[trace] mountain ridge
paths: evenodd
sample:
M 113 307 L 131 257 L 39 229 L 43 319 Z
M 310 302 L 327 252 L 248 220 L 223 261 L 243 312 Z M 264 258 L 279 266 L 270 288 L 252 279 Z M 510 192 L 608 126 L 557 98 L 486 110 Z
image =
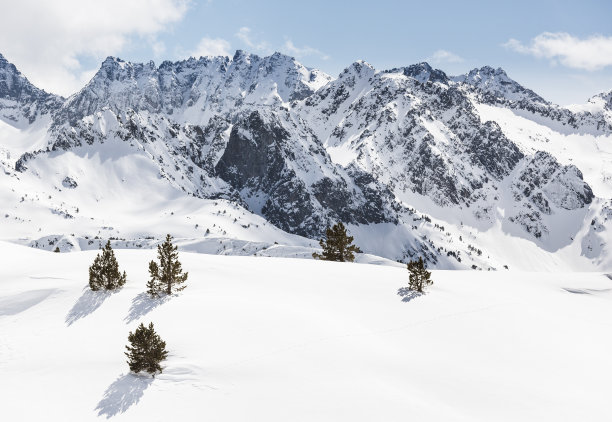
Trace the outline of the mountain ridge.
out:
M 564 219 L 586 218 L 581 210 L 604 216 L 606 197 L 596 198 L 590 184 L 600 186 L 608 176 L 607 161 L 601 158 L 602 173 L 574 165 L 566 153 L 552 151 L 563 133 L 585 137 L 597 148 L 612 131 L 612 121 L 606 111 L 574 111 L 556 106 L 509 78 L 504 70 L 486 66 L 452 78 L 425 62 L 380 72 L 363 60 L 352 63 L 335 79 L 279 53 L 264 58 L 240 50 L 232 57 L 212 57 L 160 63 L 132 63 L 108 56 L 88 85 L 68 98 L 45 97 L 46 108 L 39 110 L 40 98 L 14 96 L 11 105 L 0 104 L 0 110 L 33 110 L 23 133 L 41 116 L 48 116 L 36 148 L 12 148 L 3 160 L 5 171 L 16 177 L 44 174 L 48 158 L 80 150 L 87 157 L 108 142 L 126 145 L 125 156 L 149 160 L 160 176 L 182 193 L 200 198 L 231 200 L 285 231 L 310 238 L 318 238 L 327 224 L 343 220 L 381 244 L 370 251 L 396 260 L 424 254 L 433 265 L 461 264 L 453 247 L 467 248 L 462 239 L 463 221 L 485 234 L 498 229 L 546 251 L 572 250 L 581 257 L 597 241 L 600 254 L 588 262 L 608 262 L 608 229 L 584 236 L 584 243 L 574 240 L 589 223 L 561 224 Z M 438 220 L 437 226 L 454 225 L 455 234 L 428 232 L 434 237 L 423 239 L 416 224 L 424 213 Z M 376 232 L 381 223 L 395 225 L 400 249 L 391 252 Z M 522 124 L 537 125 L 537 137 L 517 136 L 505 113 Z M 486 259 L 466 248 L 476 267 L 498 267 L 503 255 Z M 534 141 L 546 135 L 559 138 L 551 144 Z M 604 217 L 599 217 L 604 228 L 610 225 Z M 447 235 L 454 239 L 450 250 Z

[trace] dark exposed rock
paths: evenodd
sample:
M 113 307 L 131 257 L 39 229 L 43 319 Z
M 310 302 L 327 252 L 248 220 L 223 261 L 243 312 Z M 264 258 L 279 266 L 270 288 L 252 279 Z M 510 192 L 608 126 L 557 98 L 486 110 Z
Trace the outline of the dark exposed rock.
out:
M 365 224 L 396 220 L 392 198 L 387 190 L 385 198 L 377 188 L 374 180 L 354 169 L 353 178 L 336 173 L 334 178 L 326 177 L 310 182 L 294 170 L 302 165 L 313 166 L 308 162 L 302 162 L 306 158 L 291 144 L 296 141 L 276 115 L 265 116 L 258 112 L 253 112 L 233 125 L 227 146 L 215 169 L 216 174 L 241 193 L 245 202 L 255 204 L 254 197 L 260 204 L 264 198 L 261 213 L 274 224 L 287 231 L 308 236 L 319 236 L 328 224 L 334 221 Z M 321 145 L 311 145 L 307 150 L 322 150 Z M 313 178 L 317 178 L 316 174 L 313 168 Z

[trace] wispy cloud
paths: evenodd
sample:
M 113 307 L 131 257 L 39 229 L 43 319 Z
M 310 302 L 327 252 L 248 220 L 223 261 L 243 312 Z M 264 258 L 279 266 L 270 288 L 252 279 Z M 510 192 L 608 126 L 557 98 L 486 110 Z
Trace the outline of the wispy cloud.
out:
M 301 47 L 295 45 L 291 39 L 287 39 L 283 45 L 274 47 L 272 44 L 254 35 L 252 29 L 248 27 L 242 27 L 234 34 L 242 43 L 249 50 L 256 53 L 266 54 L 270 54 L 274 51 L 280 51 L 298 58 L 302 58 L 308 56 L 317 56 L 324 60 L 329 60 L 329 55 L 315 48 L 306 45 Z
M 271 46 L 266 41 L 262 41 L 256 40 L 252 33 L 252 30 L 248 27 L 241 27 L 235 35 L 235 36 L 245 44 L 248 49 L 254 52 L 266 54 L 271 54 L 272 50 Z
M 298 58 L 301 58 L 307 56 L 317 56 L 324 60 L 329 60 L 330 56 L 326 54 L 315 48 L 308 46 L 298 47 L 290 40 L 286 40 L 283 46 L 283 50 L 292 55 Z
M 231 47 L 230 43 L 226 40 L 219 38 L 211 38 L 205 37 L 200 40 L 198 45 L 195 50 L 190 55 L 195 57 L 206 56 L 229 56 L 231 55 L 230 51 Z
M 578 38 L 566 33 L 559 32 L 555 33 L 545 32 L 532 39 L 530 43 L 524 44 L 515 39 L 511 39 L 503 45 L 505 47 L 516 52 L 533 56 L 539 58 L 549 59 L 553 65 L 559 63 L 568 67 L 592 71 L 601 69 L 608 66 L 612 66 L 612 37 L 608 37 L 600 35 L 596 35 L 583 39 Z
M 154 41 L 151 43 L 151 47 L 153 52 L 154 57 L 158 58 L 162 56 L 166 51 L 166 46 L 164 42 L 162 41 Z
M 465 60 L 463 58 L 453 53 L 443 49 L 439 49 L 434 52 L 431 56 L 426 59 L 426 61 L 437 64 L 444 63 L 459 63 Z
M 3 8 L 0 14 L 0 52 L 17 65 L 33 83 L 53 92 L 65 95 L 71 94 L 82 87 L 83 78 L 90 76 L 92 69 L 84 69 L 82 64 L 83 58 L 100 62 L 108 55 L 118 55 L 134 41 L 150 41 L 150 47 L 159 53 L 162 49 L 160 44 L 155 46 L 155 35 L 167 30 L 168 26 L 183 19 L 190 5 L 190 0 L 107 0 L 95 2 L 76 0 L 48 1 L 21 0 Z

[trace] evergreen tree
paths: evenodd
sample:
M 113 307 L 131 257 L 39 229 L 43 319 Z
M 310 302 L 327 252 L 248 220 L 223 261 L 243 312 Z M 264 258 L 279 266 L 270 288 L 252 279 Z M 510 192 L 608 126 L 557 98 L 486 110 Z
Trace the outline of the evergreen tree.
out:
M 407 264 L 407 268 L 410 273 L 409 278 L 409 289 L 417 292 L 422 293 L 426 287 L 431 285 L 434 283 L 430 278 L 432 273 L 426 270 L 425 264 L 421 256 L 417 261 L 411 261 Z
M 182 285 L 186 280 L 188 276 L 187 272 L 183 273 L 181 264 L 178 260 L 177 246 L 174 246 L 171 241 L 172 237 L 168 234 L 164 243 L 158 246 L 158 253 L 159 265 L 154 260 L 149 263 L 150 280 L 147 284 L 147 293 L 153 296 L 158 296 L 164 292 L 169 295 L 175 292 L 182 291 L 186 286 Z
M 60 250 L 58 246 L 56 246 L 56 248 L 54 250 L 55 253 L 60 253 Z
M 128 338 L 130 345 L 126 346 L 127 352 L 124 353 L 128 358 L 127 362 L 131 371 L 137 373 L 142 371 L 146 371 L 154 376 L 157 371 L 162 372 L 160 362 L 167 358 L 168 353 L 165 348 L 166 344 L 155 331 L 152 321 L 147 328 L 141 323 L 134 333 L 130 332 Z
M 96 291 L 101 289 L 108 290 L 114 290 L 123 286 L 126 281 L 126 275 L 125 270 L 122 275 L 119 271 L 119 266 L 109 240 L 102 250 L 102 255 L 98 254 L 94 260 L 93 264 L 89 268 L 89 283 L 91 290 Z
M 320 239 L 319 243 L 323 250 L 322 254 L 314 253 L 312 254 L 313 258 L 323 260 L 345 262 L 354 262 L 354 253 L 360 253 L 361 251 L 357 246 L 352 244 L 353 240 L 353 236 L 348 236 L 346 229 L 342 222 L 339 222 L 331 228 L 327 226 L 326 233 L 326 239 Z

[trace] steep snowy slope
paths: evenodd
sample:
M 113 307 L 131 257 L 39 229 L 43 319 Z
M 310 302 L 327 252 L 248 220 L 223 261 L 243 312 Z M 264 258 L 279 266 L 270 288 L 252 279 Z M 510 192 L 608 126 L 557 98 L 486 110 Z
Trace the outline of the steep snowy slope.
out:
M 612 279 L 599 273 L 433 272 L 434 284 L 426 296 L 401 298 L 396 292 L 408 282 L 406 268 L 286 259 L 215 256 L 180 252 L 183 268 L 190 273 L 186 289 L 178 296 L 153 302 L 144 295 L 148 261 L 156 256 L 154 251 L 116 250 L 121 269 L 127 272 L 127 285 L 117 294 L 88 291 L 86 272 L 95 255 L 95 251 L 55 254 L 0 242 L 0 254 L 12 263 L 0 266 L 0 390 L 3 419 L 13 421 L 167 420 L 264 421 L 406 421 L 464 421 L 569 420 L 608 421 L 612 345 L 610 330 Z M 128 334 L 141 323 L 152 322 L 170 351 L 162 373 L 154 378 L 129 374 L 124 354 Z

